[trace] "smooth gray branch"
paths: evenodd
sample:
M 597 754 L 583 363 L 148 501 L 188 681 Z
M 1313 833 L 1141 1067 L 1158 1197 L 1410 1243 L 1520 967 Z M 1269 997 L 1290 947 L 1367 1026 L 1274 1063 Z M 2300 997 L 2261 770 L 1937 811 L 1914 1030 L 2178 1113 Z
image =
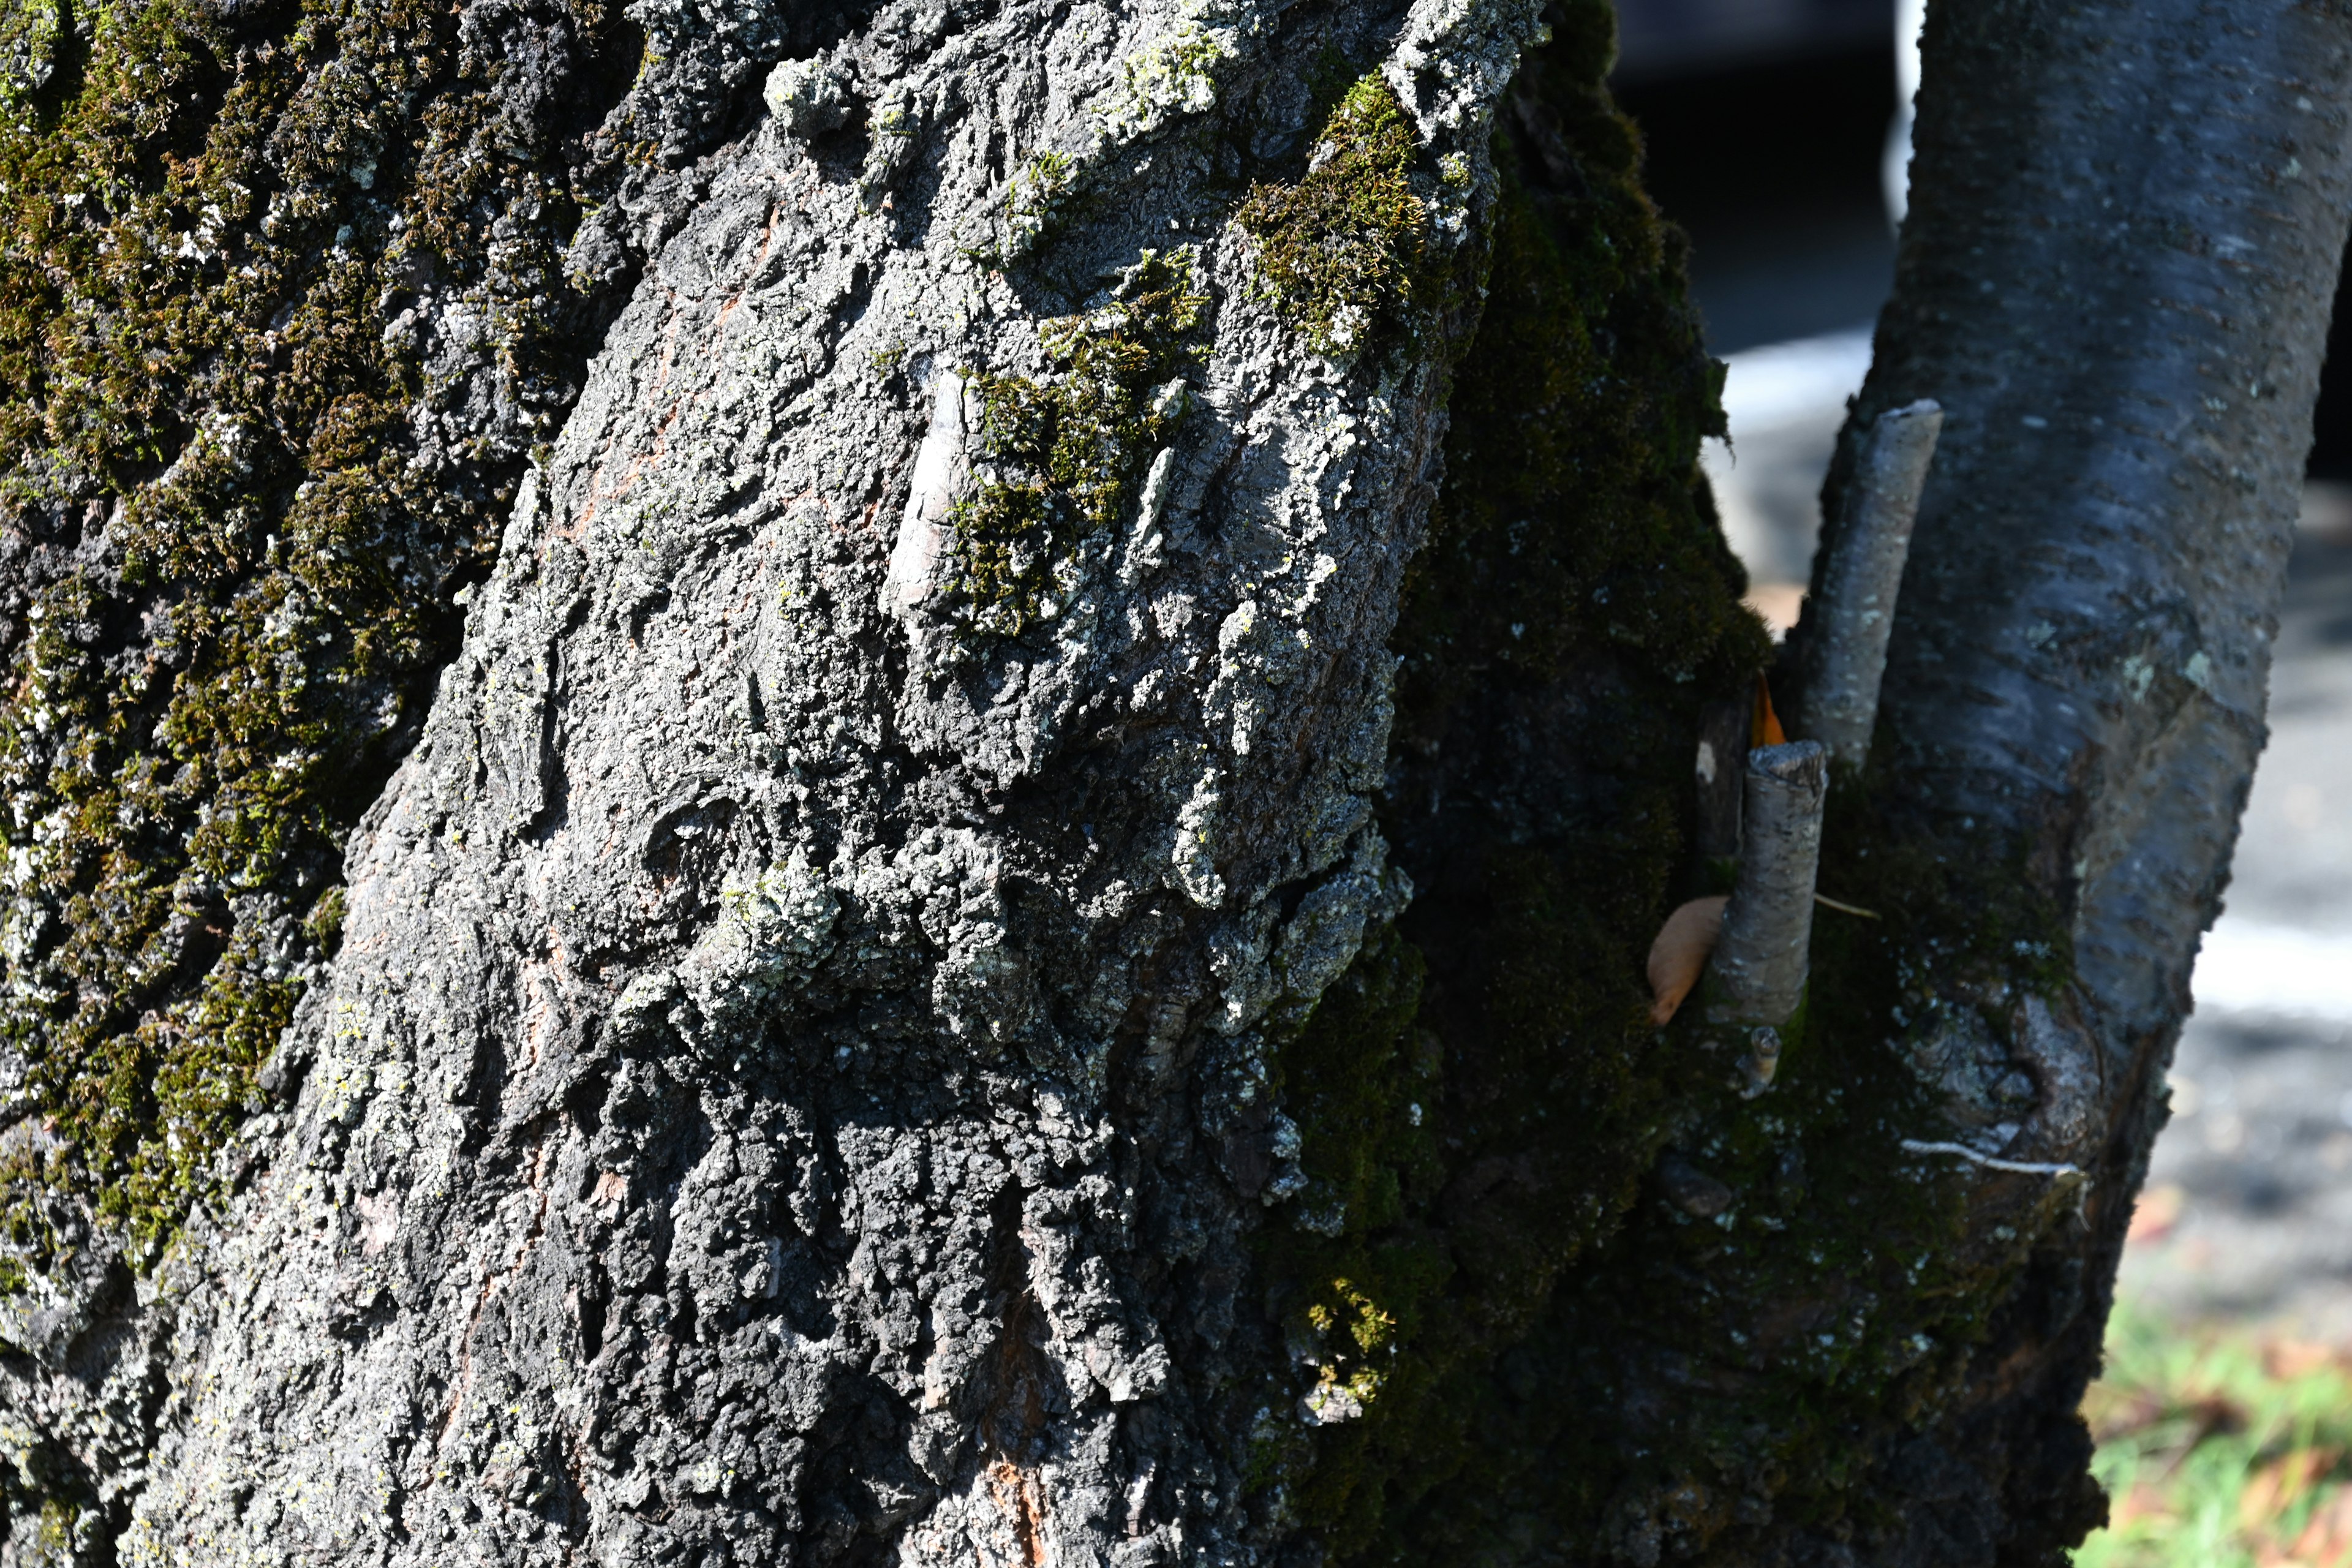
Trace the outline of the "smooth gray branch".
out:
M 1805 741 L 1754 749 L 1748 756 L 1745 776 L 1743 856 L 1711 967 L 1713 988 L 1707 1013 L 1713 1021 L 1776 1026 L 1787 1022 L 1801 1001 L 1808 974 L 1810 937 L 1827 773 L 1826 752 L 1820 743 Z
M 1919 501 L 1944 419 L 1939 404 L 1924 399 L 1881 415 L 1869 434 L 1847 490 L 1845 524 L 1834 538 L 1822 576 L 1814 627 L 1807 645 L 1813 664 L 1802 689 L 1797 732 L 1824 744 L 1834 762 L 1857 770 L 1867 758 L 1895 608 Z

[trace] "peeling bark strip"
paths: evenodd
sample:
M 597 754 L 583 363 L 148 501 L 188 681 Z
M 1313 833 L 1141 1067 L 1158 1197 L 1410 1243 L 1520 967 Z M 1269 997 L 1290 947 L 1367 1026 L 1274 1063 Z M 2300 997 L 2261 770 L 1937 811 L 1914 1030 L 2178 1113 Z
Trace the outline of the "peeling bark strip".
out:
M 890 608 L 903 616 L 913 611 L 931 587 L 934 571 L 946 546 L 952 507 L 968 479 L 967 443 L 976 432 L 977 407 L 968 407 L 967 382 L 957 371 L 940 371 L 933 389 L 930 420 L 918 452 L 906 505 L 888 563 L 884 595 Z
M 1833 535 L 1834 544 L 1821 571 L 1821 602 L 1804 648 L 1813 664 L 1803 682 L 1803 706 L 1794 727 L 1802 737 L 1822 743 L 1833 763 L 1857 770 L 1866 759 L 1878 707 L 1885 658 L 1918 503 L 1942 424 L 1942 410 L 1930 399 L 1879 415 L 1854 466 L 1844 499 L 1851 520 Z

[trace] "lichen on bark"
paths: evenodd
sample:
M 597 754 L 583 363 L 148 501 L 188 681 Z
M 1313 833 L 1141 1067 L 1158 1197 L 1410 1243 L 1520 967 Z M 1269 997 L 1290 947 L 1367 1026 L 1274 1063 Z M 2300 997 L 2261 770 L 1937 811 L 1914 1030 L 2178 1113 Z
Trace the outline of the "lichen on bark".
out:
M 133 1291 L 122 1270 L 153 1266 L 194 1202 L 221 1196 L 251 1158 L 232 1148 L 237 1126 L 265 1101 L 256 1076 L 339 941 L 343 843 L 415 735 L 532 450 L 555 433 L 657 208 L 715 128 L 677 111 L 740 83 L 743 47 L 776 48 L 782 35 L 670 51 L 633 84 L 646 35 L 614 8 L 593 4 L 223 5 L 153 3 L 11 8 L 12 18 L 68 18 L 37 59 L 0 62 L 0 654 L 10 668 L 0 728 L 9 853 L 0 1047 L 7 1095 L 0 1149 L 0 1322 L 16 1472 L 2 1486 L 20 1531 L 63 1518 L 74 1553 L 99 1551 L 124 1507 L 114 1455 L 142 1424 L 80 1416 L 66 1362 Z
M 1423 521 L 1448 374 L 1471 323 L 1454 293 L 1393 353 L 1341 366 L 1314 354 L 1260 297 L 1234 205 L 1253 180 L 1300 173 L 1312 124 L 1298 66 L 1330 49 L 1400 75 L 1447 61 L 1411 118 L 1441 246 L 1475 258 L 1495 192 L 1484 165 L 1492 104 L 1538 21 L 1532 5 L 1490 2 L 1387 14 L 1223 7 L 1229 48 L 1134 125 L 1108 113 L 1205 11 L 1181 5 L 1058 22 L 1035 5 L 957 17 L 898 5 L 783 83 L 827 76 L 890 121 L 887 157 L 863 128 L 759 122 L 726 150 L 615 327 L 579 407 L 524 488 L 422 742 L 357 845 L 343 950 L 280 1048 L 270 1169 L 206 1230 L 163 1360 L 172 1452 L 133 1504 L 125 1555 L 157 1562 L 201 1543 L 236 1557 L 362 1539 L 394 1558 L 429 1558 L 462 1534 L 586 1552 L 855 1560 L 891 1552 L 1141 1555 L 1202 1551 L 1271 1562 L 1295 1525 L 1243 1482 L 1261 1374 L 1286 1354 L 1255 1289 L 1247 1237 L 1324 1195 L 1285 1162 L 1269 1056 L 1405 895 L 1373 820 L 1394 665 L 1381 647 Z M 965 374 L 1057 385 L 1041 326 L 1120 310 L 1119 278 L 1185 247 L 1211 306 L 1163 378 L 1097 366 L 1121 398 L 1180 380 L 1186 417 L 1080 443 L 1064 484 L 1039 434 L 1045 493 L 1159 531 L 1014 636 L 958 641 L 951 593 L 882 593 L 886 580 L 952 589 L 953 550 L 927 543 L 930 484 L 966 467 Z M 1020 267 L 997 271 L 968 242 L 1004 213 L 1013 150 L 1079 145 L 1090 126 L 1085 196 Z M 264 1311 L 254 1277 L 339 1280 L 319 1316 Z M 1369 1289 L 1315 1306 L 1359 1348 L 1385 1332 Z M 1038 26 L 1071 66 L 1032 76 Z M 254 1373 L 206 1380 L 193 1355 Z

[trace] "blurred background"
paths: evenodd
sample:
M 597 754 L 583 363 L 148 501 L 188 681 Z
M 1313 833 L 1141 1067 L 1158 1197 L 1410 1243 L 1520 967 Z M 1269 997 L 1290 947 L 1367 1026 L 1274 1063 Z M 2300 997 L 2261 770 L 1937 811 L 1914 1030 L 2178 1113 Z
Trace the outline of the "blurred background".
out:
M 2194 980 L 2197 1004 L 2173 1071 L 2174 1120 L 2158 1142 L 2125 1264 L 2109 1383 L 2092 1401 L 2118 1524 L 2084 1549 L 2080 1563 L 2352 1564 L 2352 352 L 2331 355 L 2273 677 L 2270 742 L 2253 787 L 2224 916 L 2205 942 Z M 1709 441 L 1705 458 L 1732 543 L 1749 567 L 1755 605 L 1780 628 L 1794 621 L 1818 529 L 1817 492 L 1846 404 L 1869 366 L 1869 333 L 1892 277 L 1918 14 L 1906 0 L 1620 0 L 1621 58 L 1613 86 L 1646 140 L 1648 188 L 1693 241 L 1694 287 L 1716 354 L 1726 361 L 1729 444 Z

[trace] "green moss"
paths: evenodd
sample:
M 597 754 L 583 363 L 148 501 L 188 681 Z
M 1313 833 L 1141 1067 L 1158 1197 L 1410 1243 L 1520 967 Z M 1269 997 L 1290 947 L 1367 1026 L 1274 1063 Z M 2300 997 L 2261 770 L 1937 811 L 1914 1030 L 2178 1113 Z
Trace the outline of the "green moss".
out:
M 68 1563 L 74 1559 L 79 1510 L 70 1504 L 55 1499 L 45 1500 L 39 1513 L 30 1543 L 36 1563 Z
M 7 0 L 0 5 L 0 106 L 17 107 L 27 104 L 54 77 L 60 47 L 62 28 L 58 0 Z
M 1255 242 L 1265 294 L 1317 352 L 1328 355 L 1352 354 L 1420 301 L 1429 216 L 1410 179 L 1419 149 L 1413 127 L 1384 79 L 1376 73 L 1358 79 L 1332 111 L 1310 156 L 1308 172 L 1295 184 L 1258 184 L 1238 210 L 1237 219 Z
M 1006 206 L 1007 238 L 1004 254 L 1016 259 L 1044 245 L 1062 221 L 1076 172 L 1073 160 L 1051 151 L 1038 154 L 1015 174 L 1009 184 Z
M 1770 654 L 1696 470 L 1700 437 L 1721 427 L 1717 379 L 1684 290 L 1681 246 L 1638 189 L 1636 141 L 1598 86 L 1611 49 L 1607 7 L 1577 5 L 1520 83 L 1577 168 L 1571 180 L 1503 142 L 1484 319 L 1455 378 L 1445 479 L 1392 646 L 1402 658 L 1384 829 L 1422 890 L 1394 931 L 1371 943 L 1278 1058 L 1284 1107 L 1299 1123 L 1308 1190 L 1291 1204 L 1298 1221 L 1267 1235 L 1264 1266 L 1303 1384 L 1256 1396 L 1277 1410 L 1320 1387 L 1347 1391 L 1362 1413 L 1325 1426 L 1294 1419 L 1260 1435 L 1265 1472 L 1339 1563 L 1525 1560 L 1487 1531 L 1538 1527 L 1545 1539 L 1591 1542 L 1617 1476 L 1606 1444 L 1576 1463 L 1530 1465 L 1561 1425 L 1529 1430 L 1526 1405 L 1568 1408 L 1541 1366 L 1559 1295 L 1627 1224 L 1645 1170 L 1701 1085 L 1648 1025 L 1643 968 L 1650 936 L 1685 887 L 1693 748 L 1703 701 L 1744 688 Z M 1381 268 L 1339 270 L 1360 301 L 1414 269 L 1403 241 Z
M 421 280 L 475 302 L 491 327 L 484 360 L 542 437 L 561 416 L 585 300 L 561 276 L 577 181 L 591 178 L 562 124 L 510 124 L 493 90 L 503 61 L 467 42 L 446 5 L 320 0 L 244 23 L 199 0 L 100 5 L 52 85 L 0 110 L 0 523 L 39 564 L 12 607 L 0 751 L 11 864 L 0 1033 L 29 1066 L 28 1091 L 59 1142 L 5 1161 L 6 1232 L 37 1263 L 49 1253 L 41 1194 L 71 1187 L 142 1244 L 167 1237 L 253 1096 L 252 1079 L 339 926 L 341 843 L 404 745 L 461 625 L 450 596 L 486 568 L 523 455 L 481 442 L 436 465 L 416 460 L 409 410 L 441 395 L 388 323 Z M 576 4 L 557 18 L 592 52 L 606 16 Z
M 1045 324 L 1042 335 L 1046 351 L 1064 369 L 1049 381 L 982 373 L 971 376 L 983 412 L 972 455 L 976 483 L 953 510 L 952 613 L 973 632 L 1009 638 L 1055 615 L 1076 586 L 1076 545 L 1091 538 L 1102 543 L 1135 498 L 1138 481 L 1184 412 L 1185 397 L 1179 374 L 1193 354 L 1188 340 L 1208 302 L 1195 283 L 1193 253 L 1184 247 L 1166 253 L 1146 251 L 1108 304 L 1094 312 Z

